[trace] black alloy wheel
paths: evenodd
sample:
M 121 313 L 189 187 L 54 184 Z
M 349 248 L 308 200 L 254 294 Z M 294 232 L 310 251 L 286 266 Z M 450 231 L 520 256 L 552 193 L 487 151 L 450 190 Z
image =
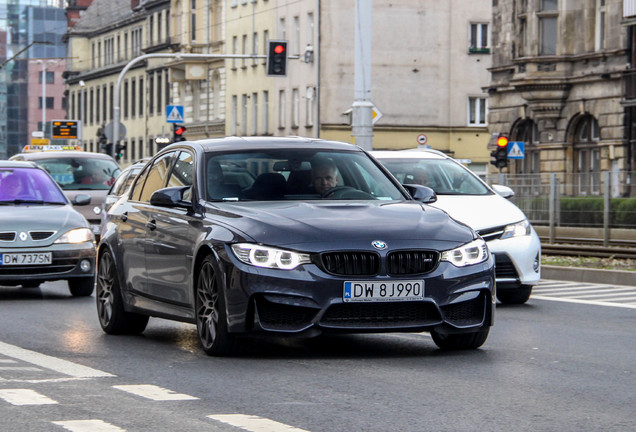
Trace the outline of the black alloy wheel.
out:
M 96 295 L 97 309 L 100 324 L 103 330 L 109 334 L 138 334 L 143 332 L 147 325 L 149 318 L 148 316 L 125 311 L 115 263 L 110 251 L 106 250 L 99 256 Z
M 217 276 L 212 256 L 207 256 L 202 263 L 196 279 L 196 290 L 195 311 L 198 336 L 203 350 L 209 355 L 221 356 L 230 354 L 235 349 L 235 338 L 228 333 L 225 306 L 225 300 L 223 290 Z

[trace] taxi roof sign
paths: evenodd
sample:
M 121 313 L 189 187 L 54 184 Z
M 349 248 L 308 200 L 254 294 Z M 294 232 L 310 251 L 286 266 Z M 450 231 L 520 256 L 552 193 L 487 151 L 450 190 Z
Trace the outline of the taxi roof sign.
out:
M 47 151 L 70 151 L 68 150 L 78 151 L 76 150 L 82 151 L 81 147 L 77 146 L 69 145 L 25 145 L 22 150 L 23 153 L 29 153 Z

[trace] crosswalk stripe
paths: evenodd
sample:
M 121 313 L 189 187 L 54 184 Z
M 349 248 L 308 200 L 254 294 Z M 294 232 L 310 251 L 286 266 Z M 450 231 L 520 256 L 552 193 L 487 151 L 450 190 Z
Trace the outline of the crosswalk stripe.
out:
M 157 401 L 192 400 L 200 399 L 186 394 L 182 394 L 153 385 L 117 385 L 112 387 L 138 396 Z
M 13 405 L 36 405 L 57 404 L 58 402 L 30 389 L 0 389 L 0 398 Z
M 232 414 L 222 414 L 220 415 L 209 415 L 208 418 L 240 428 L 252 432 L 308 432 L 308 431 L 291 426 L 268 419 L 252 415 Z
M 20 360 L 73 377 L 82 378 L 109 377 L 115 377 L 111 374 L 61 359 L 25 349 L 2 342 L 0 342 L 0 354 Z
M 61 426 L 67 430 L 73 432 L 125 432 L 125 429 L 120 428 L 111 424 L 105 422 L 101 420 L 72 420 L 68 421 L 55 421 L 52 423 Z

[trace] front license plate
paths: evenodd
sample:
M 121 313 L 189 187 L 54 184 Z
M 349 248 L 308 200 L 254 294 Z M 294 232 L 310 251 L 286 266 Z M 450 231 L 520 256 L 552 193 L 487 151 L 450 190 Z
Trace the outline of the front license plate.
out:
M 411 281 L 387 281 L 383 282 L 373 281 L 347 281 L 344 284 L 343 297 L 343 302 L 378 302 L 401 301 L 415 301 L 424 299 L 424 280 L 413 280 Z
M 40 253 L 33 253 L 27 252 L 25 253 L 6 253 L 0 254 L 0 265 L 14 265 L 18 266 L 25 265 L 46 265 L 52 263 L 52 252 Z

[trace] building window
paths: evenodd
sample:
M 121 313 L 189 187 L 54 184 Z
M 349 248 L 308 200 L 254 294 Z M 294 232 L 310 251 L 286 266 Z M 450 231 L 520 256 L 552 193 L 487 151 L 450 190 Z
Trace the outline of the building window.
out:
M 232 43 L 232 54 L 238 54 L 238 38 L 237 36 L 233 36 Z M 236 58 L 233 58 L 232 61 L 232 69 L 236 69 L 237 67 L 237 63 Z
M 267 91 L 263 91 L 262 112 L 263 110 L 263 134 L 265 135 L 269 134 L 269 92 Z
M 241 122 L 240 126 L 241 130 L 241 135 L 246 137 L 247 133 L 247 122 L 248 100 L 248 96 L 245 94 L 242 95 L 241 114 Z
M 487 123 L 487 99 L 484 97 L 469 97 L 468 104 L 468 126 L 485 126 Z
M 539 51 L 539 55 L 545 56 L 548 55 L 556 55 L 557 39 L 557 27 L 558 11 L 557 6 L 558 0 L 541 0 L 541 8 L 537 15 L 539 20 L 539 36 L 540 40 Z
M 280 90 L 279 93 L 278 113 L 279 121 L 279 128 L 281 129 L 285 128 L 285 121 L 286 111 L 285 100 L 286 102 L 285 94 L 285 90 Z
M 46 75 L 45 81 L 46 79 L 46 84 L 54 84 L 54 72 L 50 71 L 46 71 L 45 75 Z M 38 73 L 38 83 L 41 84 L 42 84 L 42 73 Z
M 597 0 L 596 25 L 595 40 L 596 50 L 599 51 L 605 49 L 605 28 L 606 6 L 606 0 Z
M 137 108 L 136 101 L 136 79 L 132 77 L 131 82 L 131 86 L 130 90 L 131 94 L 130 96 L 131 110 L 131 117 L 135 118 L 136 114 L 136 106 Z
M 252 93 L 252 98 L 251 129 L 251 134 L 254 135 L 258 135 L 258 94 L 256 93 Z
M 140 76 L 138 85 L 139 93 L 138 108 L 138 113 L 140 117 L 143 116 L 144 106 L 144 94 L 143 77 L 141 77 Z
M 148 18 L 148 46 L 152 46 L 154 42 L 154 15 L 150 15 Z
M 574 158 L 575 170 L 578 175 L 578 193 L 582 195 L 600 193 L 601 180 L 600 175 L 600 149 L 598 146 L 600 139 L 600 129 L 597 121 L 592 115 L 585 115 L 576 123 L 574 135 Z
M 280 39 L 282 40 L 286 40 L 286 25 L 285 18 L 280 18 L 279 23 L 279 29 Z
M 105 66 L 108 65 L 115 63 L 114 42 L 114 37 L 109 37 L 111 38 L 106 39 L 104 43 L 104 52 L 105 56 L 104 63 Z
M 518 122 L 513 131 L 511 141 L 519 141 L 524 142 L 524 158 L 519 160 L 510 159 L 508 164 L 514 163 L 516 167 L 516 173 L 525 174 L 540 174 L 540 150 L 538 146 L 539 142 L 539 136 L 537 124 L 532 119 L 525 119 Z M 540 179 L 537 179 L 539 183 L 540 185 Z
M 154 96 L 155 92 L 154 83 L 154 75 L 152 72 L 148 77 L 148 114 L 150 115 L 154 115 Z
M 141 52 L 142 46 L 142 31 L 141 27 L 138 28 L 131 31 L 131 53 L 133 57 L 137 57 L 137 56 L 141 55 L 142 51 Z
M 242 53 L 243 55 L 247 55 L 248 47 L 248 37 L 246 34 L 242 36 Z M 242 66 L 244 69 L 247 65 L 247 61 L 246 58 L 243 58 L 242 61 Z
M 109 113 L 109 119 L 113 121 L 114 113 L 114 84 L 110 84 L 109 97 L 109 104 L 110 108 Z
M 95 91 L 96 98 L 95 103 L 95 120 L 98 125 L 101 121 L 100 112 L 101 101 L 100 96 L 100 89 L 98 86 Z
M 157 75 L 157 94 L 156 92 L 157 98 L 156 113 L 161 116 L 162 110 L 162 94 L 163 90 L 162 83 L 162 72 L 160 71 Z M 168 100 L 166 100 L 166 103 L 168 103 Z
M 293 19 L 293 29 L 292 52 L 297 55 L 301 54 L 300 53 L 300 21 L 298 16 L 294 16 Z
M 54 98 L 52 97 L 46 97 L 46 109 L 53 109 L 54 107 Z M 42 97 L 39 97 L 38 100 L 38 108 L 41 109 L 42 109 Z
M 191 39 L 193 42 L 197 40 L 196 36 L 196 24 L 197 26 L 196 17 L 196 0 L 191 0 Z
M 126 120 L 127 119 L 129 114 L 129 87 L 128 81 L 124 82 L 123 90 L 123 94 L 124 98 L 123 103 L 123 116 Z
M 469 53 L 489 53 L 488 30 L 488 24 L 484 23 L 470 23 L 470 42 Z
M 252 44 L 252 54 L 254 55 L 258 54 L 258 33 L 256 32 L 253 33 Z M 257 58 L 254 58 L 252 64 L 254 66 L 258 65 L 257 64 Z
M 313 45 L 314 39 L 314 15 L 311 11 L 307 15 L 306 41 L 307 46 L 308 45 Z
M 292 119 L 291 126 L 293 128 L 298 128 L 299 126 L 299 108 L 300 110 L 299 90 L 296 88 L 292 90 L 292 116 L 291 121 Z
M 314 123 L 314 111 L 315 91 L 314 87 L 307 87 L 306 90 L 306 127 L 313 127 Z
M 106 122 L 107 120 L 108 113 L 108 109 L 107 100 L 108 102 L 107 95 L 107 86 L 103 84 L 102 91 L 102 111 L 103 121 Z
M 233 94 L 232 99 L 232 105 L 231 110 L 232 108 L 231 129 L 231 135 L 235 136 L 237 135 L 238 127 L 238 105 L 237 96 Z

